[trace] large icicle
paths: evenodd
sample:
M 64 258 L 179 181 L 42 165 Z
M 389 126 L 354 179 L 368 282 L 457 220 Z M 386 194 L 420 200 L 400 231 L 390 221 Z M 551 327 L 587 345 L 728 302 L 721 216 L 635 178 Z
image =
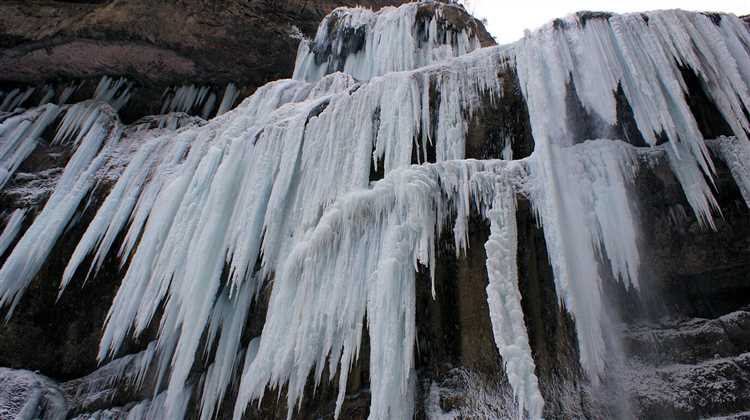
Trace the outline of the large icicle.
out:
M 485 246 L 487 253 L 487 268 L 489 283 L 486 290 L 489 310 L 496 344 L 500 354 L 504 360 L 505 370 L 519 406 L 519 418 L 522 418 L 525 409 L 529 419 L 541 419 L 544 402 L 539 387 L 521 304 L 521 294 L 518 286 L 517 249 L 518 244 L 516 220 L 515 194 L 512 184 L 501 178 L 497 183 L 491 210 L 488 214 L 491 231 L 490 236 Z

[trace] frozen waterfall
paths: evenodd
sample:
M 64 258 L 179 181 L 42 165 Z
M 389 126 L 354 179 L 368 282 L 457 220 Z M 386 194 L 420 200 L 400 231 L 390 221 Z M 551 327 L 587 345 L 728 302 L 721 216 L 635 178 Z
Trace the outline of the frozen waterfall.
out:
M 380 11 L 338 8 L 323 21 L 314 40 L 301 42 L 293 79 L 268 83 L 228 113 L 237 93 L 234 85 L 227 86 L 216 117 L 208 121 L 197 118 L 157 128 L 124 126 L 115 112 L 134 93 L 124 80 L 103 79 L 93 100 L 73 105 L 48 105 L 0 116 L 0 187 L 13 188 L 13 175 L 42 139 L 41 132 L 59 120 L 55 143 L 69 143 L 73 153 L 40 212 L 19 209 L 3 217 L 0 256 L 8 249 L 0 274 L 0 302 L 9 318 L 61 235 L 101 187 L 106 192 L 59 278 L 60 293 L 96 274 L 109 254 L 118 256 L 124 275 L 106 319 L 98 354 L 100 362 L 119 355 L 124 343 L 157 324 L 159 333 L 150 348 L 164 389 L 147 404 L 131 408 L 132 418 L 183 417 L 192 392 L 202 419 L 212 419 L 235 379 L 240 381 L 233 417 L 238 418 L 267 392 L 285 396 L 289 418 L 300 407 L 308 382 L 338 381 L 337 417 L 342 407 L 350 370 L 360 356 L 363 335 L 369 335 L 371 419 L 412 418 L 415 409 L 416 291 L 419 266 L 435 269 L 437 237 L 448 226 L 457 251 L 467 252 L 470 214 L 478 214 L 490 224 L 490 237 L 486 244 L 487 297 L 494 338 L 522 417 L 542 418 L 544 404 L 523 313 L 517 262 L 516 201 L 529 199 L 543 228 L 558 298 L 575 321 L 581 365 L 595 384 L 604 367 L 602 269 L 628 287 L 639 288 L 640 247 L 633 181 L 639 170 L 657 159 L 668 161 L 698 220 L 710 229 L 716 212 L 711 148 L 727 163 L 746 200 L 750 204 L 750 174 L 747 169 L 750 96 L 750 31 L 734 16 L 722 15 L 718 22 L 703 14 L 669 11 L 585 19 L 578 14 L 550 24 L 511 45 L 481 48 L 474 27 L 457 29 L 444 21 L 450 5 L 429 4 L 433 13 L 426 16 L 416 3 Z M 501 101 L 512 76 L 516 74 L 528 109 L 534 144 L 533 155 L 514 160 L 467 158 L 467 136 L 474 117 L 488 101 Z M 707 143 L 685 99 L 684 67 L 695 71 L 734 135 Z M 189 85 L 165 91 L 163 113 L 199 108 L 208 116 L 219 99 L 208 88 Z M 240 340 L 252 306 L 270 289 L 263 332 L 246 345 Z M 572 87 L 582 110 L 594 120 L 592 137 L 580 138 L 570 116 Z M 618 100 L 626 99 L 641 139 L 618 138 Z M 206 361 L 208 367 L 196 383 L 190 371 Z

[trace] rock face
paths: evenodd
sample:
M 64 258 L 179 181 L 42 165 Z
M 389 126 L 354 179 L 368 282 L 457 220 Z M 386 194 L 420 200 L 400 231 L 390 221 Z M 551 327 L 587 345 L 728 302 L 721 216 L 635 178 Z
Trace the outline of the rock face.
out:
M 231 82 L 241 86 L 241 98 L 268 81 L 290 76 L 299 34 L 312 37 L 322 16 L 345 1 L 170 1 L 157 3 L 141 1 L 7 2 L 0 5 L 0 73 L 7 88 L 56 82 L 55 94 L 72 81 L 88 81 L 69 102 L 96 96 L 93 81 L 105 75 L 130 79 L 134 95 L 118 113 L 114 103 L 125 87 L 114 88 L 111 99 L 96 101 L 111 128 L 122 128 L 120 144 L 107 153 L 108 163 L 96 172 L 96 181 L 26 289 L 8 322 L 0 325 L 0 367 L 0 394 L 0 416 L 22 413 L 52 418 L 60 415 L 81 418 L 168 418 L 163 410 L 166 384 L 157 368 L 170 364 L 155 348 L 168 305 L 162 302 L 153 319 L 136 338 L 128 336 L 114 361 L 99 363 L 97 354 L 106 317 L 127 269 L 114 250 L 126 240 L 127 227 L 117 234 L 97 273 L 88 275 L 95 256 L 87 254 L 72 276 L 76 280 L 59 296 L 59 283 L 83 236 L 148 135 L 155 138 L 225 130 L 223 124 L 253 109 L 243 108 L 231 117 L 210 122 L 182 113 L 140 118 L 166 109 L 199 115 L 209 97 Z M 716 164 L 714 192 L 721 214 L 713 230 L 698 221 L 663 147 L 638 158 L 646 162 L 633 171 L 634 211 L 639 221 L 640 292 L 625 288 L 611 273 L 602 253 L 598 255 L 608 313 L 607 369 L 597 385 L 581 365 L 576 321 L 556 291 L 555 274 L 541 218 L 529 191 L 519 194 L 515 214 L 518 253 L 516 259 L 523 314 L 547 418 L 744 418 L 750 410 L 750 244 L 750 213 L 737 179 L 722 157 L 721 137 L 734 134 L 699 78 L 684 67 L 685 100 L 704 138 Z M 467 249 L 457 248 L 453 222 L 437 232 L 433 290 L 429 269 L 419 262 L 414 287 L 415 336 L 414 379 L 416 418 L 518 418 L 517 404 L 495 336 L 488 300 L 487 242 L 492 232 L 488 220 L 475 209 L 466 219 Z M 490 61 L 485 50 L 466 58 L 388 77 L 383 80 L 419 80 L 431 142 L 417 132 L 410 163 L 438 162 L 437 142 L 446 121 L 464 118 L 465 159 L 531 161 L 539 140 L 535 140 L 524 79 L 513 60 Z M 15 210 L 26 209 L 20 231 L 24 233 L 41 212 L 80 144 L 56 140 L 55 129 L 65 117 L 61 112 L 39 135 L 38 144 L 0 190 L 0 219 L 7 227 Z M 622 85 L 614 91 L 616 122 L 607 127 L 584 103 L 584 94 L 570 81 L 565 90 L 566 112 L 576 139 L 600 138 L 603 131 L 647 150 Z M 366 322 L 358 359 L 350 367 L 338 418 L 365 419 L 370 413 L 374 376 L 369 363 L 373 349 Z M 328 380 L 331 361 L 324 361 L 319 385 L 308 378 L 295 418 L 333 418 L 337 410 L 338 377 Z M 214 326 L 199 341 L 204 351 L 185 375 L 192 398 L 185 398 L 185 418 L 199 418 L 208 369 L 218 352 L 214 337 L 230 325 Z M 304 125 L 313 124 L 335 108 L 337 96 L 352 96 L 371 87 L 340 74 L 299 89 L 315 101 L 316 88 L 331 97 L 304 111 Z M 439 13 L 441 20 L 433 35 L 451 45 L 445 29 L 469 29 L 486 46 L 494 44 L 482 26 L 459 8 L 422 3 L 417 15 L 423 24 Z M 238 354 L 255 354 L 269 314 L 275 277 L 259 291 L 239 332 Z M 449 109 L 454 91 L 440 90 L 476 67 L 491 62 L 490 72 L 498 87 L 485 87 L 475 98 L 463 84 L 471 104 L 446 117 L 440 110 Z M 242 419 L 286 418 L 289 387 L 280 385 L 249 406 Z M 164 109 L 163 89 L 191 84 L 208 87 L 199 105 Z M 365 37 L 350 25 L 330 25 L 347 47 L 327 73 L 344 69 L 343 60 L 361 50 Z M 231 418 L 240 387 L 241 358 L 224 397 L 218 401 L 217 418 Z M 607 21 L 612 15 L 584 13 L 575 18 L 583 27 Z M 336 48 L 325 43 L 312 46 L 312 57 L 324 63 Z M 377 132 L 390 110 L 380 105 L 368 118 Z M 370 181 L 389 181 L 383 166 L 370 169 Z M 0 124 L 25 113 L 17 110 L 0 113 Z M 7 261 L 17 237 L 5 251 L 0 247 L 0 267 Z M 165 174 L 150 172 L 143 182 L 172 175 L 173 167 Z M 294 121 L 294 102 L 280 116 Z M 253 144 L 266 140 L 263 130 L 253 133 Z M 198 90 L 183 90 L 184 98 L 199 97 Z M 402 101 L 400 89 L 384 91 Z M 572 22 L 555 21 L 556 31 Z M 371 1 L 373 7 L 399 2 Z M 216 292 L 217 299 L 227 298 L 223 289 Z M 168 155 L 164 148 L 149 155 Z M 40 98 L 27 99 L 29 108 Z

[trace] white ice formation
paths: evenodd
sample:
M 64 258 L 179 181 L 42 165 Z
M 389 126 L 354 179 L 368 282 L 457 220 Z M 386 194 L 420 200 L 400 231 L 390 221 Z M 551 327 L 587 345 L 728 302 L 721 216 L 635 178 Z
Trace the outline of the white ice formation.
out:
M 469 214 L 477 213 L 490 222 L 491 234 L 487 243 L 488 305 L 496 344 L 522 417 L 541 418 L 544 404 L 526 329 L 519 287 L 515 203 L 519 196 L 530 200 L 542 224 L 558 297 L 575 320 L 582 366 L 595 383 L 604 366 L 602 270 L 611 267 L 611 274 L 628 286 L 639 287 L 638 221 L 633 208 L 638 198 L 630 188 L 640 168 L 656 155 L 667 159 L 697 219 L 713 227 L 713 160 L 685 98 L 687 87 L 681 68 L 694 70 L 734 134 L 718 146 L 747 200 L 750 178 L 744 164 L 750 127 L 745 110 L 750 109 L 750 32 L 735 16 L 721 15 L 718 21 L 701 14 L 671 11 L 604 17 L 572 16 L 542 28 L 511 45 L 478 49 L 476 34 L 465 30 L 441 32 L 438 9 L 426 22 L 418 19 L 420 7 L 435 6 L 430 2 L 373 12 L 362 9 L 338 9 L 322 23 L 314 42 L 301 44 L 294 79 L 269 82 L 235 109 L 204 124 L 191 124 L 176 131 L 144 129 L 129 137 L 104 105 L 81 104 L 67 109 L 55 142 L 72 142 L 76 150 L 51 197 L 12 250 L 0 271 L 0 302 L 12 309 L 92 187 L 111 173 L 111 188 L 75 249 L 61 280 L 61 290 L 97 271 L 108 254 L 116 252 L 126 273 L 109 312 L 99 350 L 100 361 L 117 354 L 125 340 L 158 321 L 159 333 L 154 346 L 157 368 L 167 387 L 144 409 L 173 419 L 184 415 L 191 371 L 206 353 L 214 355 L 201 381 L 200 418 L 212 418 L 236 375 L 241 378 L 234 414 L 236 419 L 267 391 L 284 389 L 290 417 L 301 403 L 307 383 L 338 378 L 337 416 L 343 406 L 349 370 L 358 359 L 363 333 L 370 334 L 371 419 L 411 418 L 415 401 L 415 290 L 419 265 L 435 269 L 437 235 L 447 226 L 452 227 L 457 252 L 466 252 Z M 467 160 L 467 137 L 477 109 L 503 99 L 503 83 L 517 75 L 527 105 L 535 149 L 532 155 L 518 160 Z M 19 150 L 45 118 L 41 109 L 13 121 L 0 135 L 0 150 Z M 243 351 L 240 338 L 252 304 L 266 287 L 271 289 L 263 332 Z M 625 99 L 645 146 L 632 139 L 606 140 L 620 122 L 617 108 Z M 584 112 L 596 121 L 584 138 L 577 138 L 570 93 L 575 92 Z M 197 90 L 175 94 L 169 104 L 193 103 L 203 94 Z M 14 168 L 22 158 L 3 158 L 3 167 Z M 232 101 L 236 91 L 227 87 L 224 101 Z M 90 267 L 82 266 L 88 255 L 93 257 Z
M 320 80 L 324 75 L 339 71 L 351 75 L 358 80 L 366 80 L 392 72 L 415 69 L 453 57 L 460 56 L 481 47 L 476 23 L 467 18 L 462 28 L 455 25 L 447 19 L 457 16 L 469 16 L 457 5 L 424 2 L 408 4 L 400 7 L 385 7 L 377 12 L 364 8 L 338 8 L 325 17 L 312 41 L 303 40 L 299 47 L 293 79 L 312 81 Z
M 217 92 L 209 86 L 204 86 L 186 85 L 178 87 L 171 87 L 166 89 L 162 96 L 162 101 L 161 114 L 180 113 L 193 113 L 207 119 L 212 116 L 218 116 L 232 109 L 239 95 L 239 91 L 234 83 L 229 83 L 224 90 L 223 95 L 217 109 Z

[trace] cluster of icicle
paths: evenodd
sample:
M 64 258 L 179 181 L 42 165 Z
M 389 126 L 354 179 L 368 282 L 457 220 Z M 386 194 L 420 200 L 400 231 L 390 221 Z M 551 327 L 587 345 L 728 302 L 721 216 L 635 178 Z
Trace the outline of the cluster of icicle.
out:
M 216 107 L 217 95 L 210 86 L 203 86 L 187 85 L 167 88 L 162 95 L 162 101 L 161 114 L 180 113 L 188 113 L 194 109 L 200 109 L 199 115 L 204 119 L 208 119 L 211 115 L 219 116 L 230 110 L 236 101 L 239 95 L 239 91 L 234 83 L 229 83 L 226 87 L 220 103 L 217 110 Z M 215 108 L 217 112 L 213 115 Z
M 462 28 L 454 27 L 445 21 L 444 14 L 468 16 L 458 5 L 436 2 L 406 4 L 400 7 L 385 7 L 377 12 L 364 8 L 337 8 L 322 21 L 313 41 L 302 40 L 298 52 L 293 79 L 309 81 L 317 81 L 325 75 L 338 71 L 348 74 L 359 80 L 366 80 L 392 72 L 415 69 L 453 57 L 460 56 L 481 47 L 476 25 L 472 19 L 467 19 L 467 26 Z M 419 15 L 426 11 L 425 16 Z
M 744 194 L 749 191 L 750 173 L 734 156 L 748 156 L 746 109 L 750 109 L 750 34 L 737 18 L 723 15 L 717 23 L 705 15 L 676 11 L 617 16 L 581 22 L 575 15 L 530 34 L 513 45 L 483 49 L 420 68 L 432 60 L 415 59 L 415 4 L 374 14 L 360 9 L 335 11 L 336 20 L 365 26 L 366 48 L 346 58 L 344 69 L 368 82 L 358 82 L 350 75 L 311 68 L 308 44 L 301 45 L 295 79 L 268 83 L 234 110 L 199 126 L 194 124 L 177 131 L 140 131 L 133 141 L 106 112 L 67 110 L 56 141 L 75 141 L 77 148 L 53 195 L 11 251 L 0 272 L 0 304 L 14 306 L 76 210 L 111 157 L 127 158 L 109 193 L 75 249 L 61 280 L 61 289 L 96 272 L 110 253 L 116 252 L 126 272 L 107 317 L 98 358 L 115 357 L 128 336 L 139 336 L 154 321 L 160 323 L 154 359 L 163 390 L 150 406 L 166 418 L 182 417 L 193 386 L 199 387 L 200 418 L 212 419 L 234 379 L 241 378 L 233 415 L 239 419 L 251 401 L 260 401 L 267 390 L 285 387 L 289 417 L 302 401 L 305 384 L 338 377 L 337 417 L 344 401 L 348 372 L 358 358 L 366 319 L 370 345 L 371 419 L 411 418 L 415 394 L 415 271 L 420 264 L 435 269 L 435 240 L 445 225 L 452 224 L 457 252 L 466 252 L 469 214 L 476 211 L 490 222 L 491 234 L 487 244 L 487 295 L 495 341 L 522 416 L 541 418 L 543 403 L 525 325 L 518 282 L 515 201 L 518 194 L 530 199 L 543 226 L 558 296 L 575 319 L 582 365 L 595 383 L 604 366 L 603 310 L 599 261 L 607 259 L 613 274 L 627 285 L 638 287 L 639 251 L 631 188 L 638 168 L 660 156 L 668 160 L 698 219 L 711 226 L 715 203 L 710 186 L 714 165 L 684 97 L 686 87 L 677 64 L 693 68 L 737 137 L 721 139 L 719 146 Z M 465 141 L 471 116 L 486 96 L 501 100 L 503 90 L 498 71 L 516 69 L 528 107 L 535 145 L 533 156 L 513 161 L 465 159 Z M 630 104 L 639 130 L 652 147 L 638 148 L 618 140 L 573 139 L 567 116 L 566 89 L 575 86 L 585 110 L 613 126 L 617 121 L 615 93 L 619 84 Z M 240 340 L 252 304 L 264 287 L 272 288 L 263 331 L 244 349 Z M 13 213 L 0 239 L 1 246 L 18 233 L 23 213 Z M 205 354 L 214 354 L 200 381 L 188 384 L 190 372 Z M 129 154 L 105 152 L 116 143 L 133 151 Z M 370 173 L 382 167 L 385 178 L 371 183 Z M 436 163 L 425 163 L 428 145 L 435 149 Z M 394 68 L 382 64 L 398 54 L 404 54 Z M 323 22 L 316 43 L 327 36 L 328 21 Z M 91 267 L 81 267 L 89 254 L 94 256 Z M 344 39 L 325 39 L 337 49 Z M 659 134 L 670 141 L 656 147 Z M 438 101 L 431 100 L 430 90 L 440 92 Z
M 73 94 L 81 88 L 83 82 L 78 84 L 72 83 L 67 84 L 57 95 L 54 86 L 50 84 L 40 87 L 31 86 L 24 88 L 16 88 L 9 91 L 0 91 L 0 114 L 13 112 L 18 109 L 23 109 L 28 108 L 28 101 L 33 95 L 39 91 L 43 92 L 37 104 L 37 106 L 53 103 L 60 105 L 66 104 Z M 113 108 L 119 109 L 129 100 L 130 84 L 125 78 L 114 79 L 104 75 L 100 80 L 96 88 L 93 99 L 102 101 L 109 102 Z

